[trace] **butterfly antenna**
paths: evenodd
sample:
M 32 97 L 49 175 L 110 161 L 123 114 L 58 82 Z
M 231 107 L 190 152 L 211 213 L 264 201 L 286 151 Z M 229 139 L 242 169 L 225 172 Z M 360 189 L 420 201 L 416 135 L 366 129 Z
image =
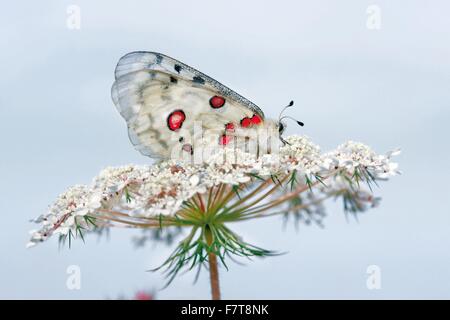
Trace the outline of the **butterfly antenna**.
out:
M 290 119 L 294 121 L 300 126 L 304 126 L 304 123 L 290 116 L 284 116 L 280 118 L 279 121 L 280 121 L 285 118 Z
M 294 105 L 294 101 L 292 101 L 294 100 L 290 101 L 290 103 L 282 109 L 279 115 L 279 120 L 281 120 L 281 117 L 284 111 L 289 108 L 293 106 Z

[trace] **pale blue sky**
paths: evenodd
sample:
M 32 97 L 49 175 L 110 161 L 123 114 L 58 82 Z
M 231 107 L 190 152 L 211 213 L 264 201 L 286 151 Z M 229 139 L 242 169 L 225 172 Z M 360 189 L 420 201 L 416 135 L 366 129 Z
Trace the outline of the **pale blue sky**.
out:
M 331 203 L 325 229 L 302 226 L 297 233 L 292 226 L 283 231 L 280 219 L 243 223 L 232 227 L 248 241 L 269 249 L 288 251 L 286 255 L 252 262 L 243 267 L 232 263 L 230 271 L 221 270 L 223 298 L 450 298 L 450 233 L 448 147 L 450 105 L 450 5 L 448 1 L 204 1 L 133 1 L 113 2 L 106 1 L 16 1 L 3 4 L 0 14 L 0 32 L 2 69 L 0 102 L 2 155 L 0 159 L 2 231 L 0 235 L 0 298 L 101 298 L 132 294 L 135 290 L 163 286 L 161 274 L 144 271 L 160 264 L 172 249 L 160 245 L 135 251 L 130 240 L 133 231 L 113 230 L 110 240 L 89 237 L 86 244 L 77 241 L 71 249 L 58 250 L 56 241 L 49 241 L 31 250 L 24 249 L 32 226 L 27 220 L 42 213 L 60 192 L 72 184 L 86 183 L 105 166 L 151 161 L 135 151 L 128 140 L 124 123 L 112 104 L 110 92 L 115 64 L 124 53 L 137 50 L 159 51 L 200 69 L 258 104 L 268 116 L 276 116 L 283 105 L 293 99 L 298 107 L 290 113 L 307 124 L 304 128 L 289 127 L 288 133 L 305 133 L 326 150 L 350 139 L 365 142 L 381 153 L 400 146 L 404 152 L 398 159 L 404 173 L 375 191 L 383 197 L 381 207 L 362 215 L 358 221 L 347 222 L 340 207 Z M 170 287 L 158 293 L 158 298 L 210 298 L 207 277 L 204 273 L 196 285 L 192 285 L 193 275 L 180 276 Z M 66 289 L 66 267 L 73 264 L 80 265 L 82 274 L 82 288 L 78 292 Z M 373 264 L 381 268 L 382 290 L 367 290 L 366 285 L 366 267 Z M 366 8 L 375 3 L 381 10 L 381 29 L 377 31 L 366 28 Z M 81 7 L 81 30 L 68 30 L 66 8 L 72 3 Z

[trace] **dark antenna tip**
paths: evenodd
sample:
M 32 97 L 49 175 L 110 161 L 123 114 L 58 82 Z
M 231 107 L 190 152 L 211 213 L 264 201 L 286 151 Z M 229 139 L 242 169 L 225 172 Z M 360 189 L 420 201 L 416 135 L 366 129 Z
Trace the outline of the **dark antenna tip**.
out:
M 293 106 L 294 105 L 294 101 L 292 99 L 289 104 L 282 109 L 279 115 L 279 120 L 280 120 L 283 113 L 286 109 Z
M 280 118 L 279 121 L 283 120 L 285 118 L 290 119 L 294 121 L 300 126 L 304 126 L 304 123 L 290 116 L 284 116 Z

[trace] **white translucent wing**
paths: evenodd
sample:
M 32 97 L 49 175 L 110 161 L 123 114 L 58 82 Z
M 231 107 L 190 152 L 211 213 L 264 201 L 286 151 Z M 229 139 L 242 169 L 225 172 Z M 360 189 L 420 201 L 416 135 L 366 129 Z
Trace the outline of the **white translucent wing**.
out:
M 188 81 L 192 81 L 210 88 L 229 100 L 233 100 L 237 102 L 241 105 L 253 111 L 253 113 L 257 114 L 264 120 L 264 114 L 259 107 L 244 97 L 240 95 L 214 79 L 191 67 L 177 60 L 163 54 L 154 52 L 136 51 L 127 54 L 120 59 L 115 70 L 115 78 L 117 79 L 129 73 L 142 70 L 148 70 L 161 71 L 166 73 Z
M 117 108 L 127 123 L 130 140 L 142 154 L 156 158 L 168 158 L 181 151 L 191 152 L 196 140 L 205 130 L 214 131 L 218 137 L 224 132 L 227 124 L 231 123 L 238 127 L 242 120 L 256 117 L 256 113 L 245 105 L 229 96 L 224 95 L 206 82 L 191 79 L 161 70 L 155 70 L 138 65 L 128 64 L 130 68 L 126 72 L 120 67 L 116 73 L 117 78 L 112 88 L 112 98 Z M 213 107 L 212 98 L 218 99 L 220 107 Z M 202 133 L 196 132 L 195 124 L 202 129 Z M 183 119 L 177 122 L 181 115 Z

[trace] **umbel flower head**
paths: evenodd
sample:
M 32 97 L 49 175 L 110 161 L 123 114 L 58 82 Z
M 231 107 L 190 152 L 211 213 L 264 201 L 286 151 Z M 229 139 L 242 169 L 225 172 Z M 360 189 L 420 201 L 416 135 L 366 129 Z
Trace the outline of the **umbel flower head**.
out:
M 398 173 L 397 164 L 390 160 L 398 151 L 380 156 L 363 144 L 350 141 L 327 153 L 321 153 L 320 149 L 306 137 L 293 135 L 286 138 L 286 144 L 275 154 L 266 154 L 259 157 L 236 149 L 224 147 L 200 164 L 176 160 L 169 160 L 150 165 L 132 165 L 105 168 L 88 186 L 73 186 L 59 196 L 48 212 L 33 221 L 40 224 L 40 230 L 32 230 L 29 248 L 53 235 L 59 235 L 61 242 L 78 237 L 84 238 L 85 232 L 100 230 L 115 226 L 160 230 L 172 227 L 188 229 L 187 235 L 161 267 L 165 268 L 170 282 L 181 269 L 199 267 L 217 257 L 224 266 L 228 256 L 266 256 L 274 253 L 245 242 L 228 227 L 228 223 L 278 215 L 287 218 L 291 216 L 297 221 L 320 222 L 324 214 L 324 200 L 331 198 L 342 198 L 346 212 L 355 214 L 377 205 L 380 199 L 372 195 L 372 186 Z

